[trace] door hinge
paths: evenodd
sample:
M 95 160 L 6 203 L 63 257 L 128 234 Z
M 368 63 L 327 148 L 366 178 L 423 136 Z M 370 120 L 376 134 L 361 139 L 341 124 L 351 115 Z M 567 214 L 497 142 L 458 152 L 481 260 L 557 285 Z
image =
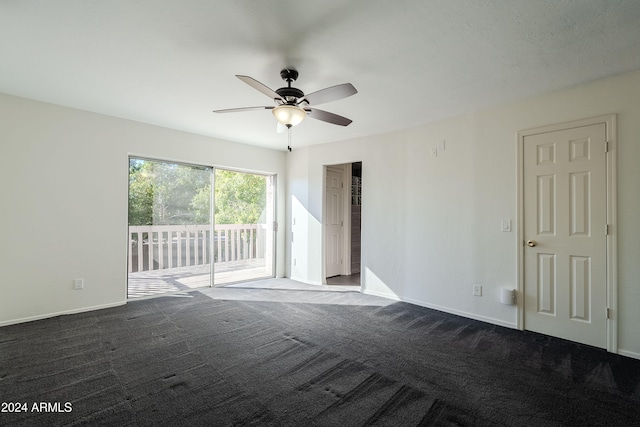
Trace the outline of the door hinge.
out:
M 608 153 L 609 151 L 609 141 L 605 141 L 604 147 L 605 149 L 605 153 Z
M 278 231 L 278 223 L 279 222 L 275 221 L 273 223 L 273 231 L 276 232 Z
M 343 227 L 344 223 L 343 225 L 343 220 L 341 220 L 341 222 L 340 226 Z
M 607 307 L 606 310 L 605 316 L 606 314 L 606 319 L 610 319 L 610 308 Z
M 608 235 L 609 235 L 610 231 L 610 227 L 609 224 L 606 224 L 605 227 L 605 234 Z

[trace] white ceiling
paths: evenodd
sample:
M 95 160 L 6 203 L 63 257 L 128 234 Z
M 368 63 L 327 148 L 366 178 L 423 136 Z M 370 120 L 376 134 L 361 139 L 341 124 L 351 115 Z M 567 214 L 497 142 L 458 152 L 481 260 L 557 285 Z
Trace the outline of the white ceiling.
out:
M 293 129 L 294 147 L 348 139 L 417 126 L 424 123 L 630 71 L 640 69 L 640 0 L 350 0 L 270 0 L 55 0 L 0 0 L 0 92 L 244 143 L 285 150 L 287 134 L 275 134 L 276 122 L 268 110 L 228 114 L 211 113 L 216 109 L 274 104 L 265 96 L 234 77 L 237 73 L 248 75 L 274 89 L 285 85 L 278 73 L 284 66 L 295 67 L 301 75 L 295 85 L 307 93 L 350 81 L 360 92 L 349 98 L 321 105 L 322 109 L 351 118 L 353 122 L 348 128 L 308 119 Z

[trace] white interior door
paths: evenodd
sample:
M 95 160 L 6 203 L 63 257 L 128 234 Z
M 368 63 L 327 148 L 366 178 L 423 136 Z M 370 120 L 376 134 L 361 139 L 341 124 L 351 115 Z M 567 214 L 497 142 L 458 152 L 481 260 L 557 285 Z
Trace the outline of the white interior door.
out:
M 326 277 L 332 277 L 342 274 L 343 248 L 343 205 L 343 171 L 327 168 L 326 175 L 325 213 L 324 217 L 325 233 L 325 241 L 326 255 L 325 259 L 326 267 Z
M 524 136 L 524 164 L 524 329 L 603 348 L 607 347 L 606 228 L 606 125 L 602 123 L 568 129 Z

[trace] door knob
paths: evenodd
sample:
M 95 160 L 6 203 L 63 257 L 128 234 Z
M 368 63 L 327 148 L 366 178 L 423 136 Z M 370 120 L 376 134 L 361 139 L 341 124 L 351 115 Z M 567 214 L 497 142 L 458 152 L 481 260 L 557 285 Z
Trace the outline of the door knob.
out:
M 529 240 L 525 243 L 530 247 L 534 247 L 536 246 L 536 242 L 533 240 Z

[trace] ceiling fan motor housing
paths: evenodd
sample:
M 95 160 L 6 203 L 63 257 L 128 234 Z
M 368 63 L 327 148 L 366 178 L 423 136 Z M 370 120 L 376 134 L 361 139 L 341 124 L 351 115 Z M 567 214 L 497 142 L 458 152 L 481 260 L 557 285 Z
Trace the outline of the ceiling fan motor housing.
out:
M 275 92 L 288 102 L 296 102 L 297 99 L 304 97 L 304 92 L 299 89 L 292 87 L 284 87 L 276 90 Z
M 290 68 L 286 68 L 280 71 L 281 78 L 288 83 L 288 87 L 280 88 L 274 91 L 283 98 L 286 102 L 291 104 L 296 103 L 298 99 L 304 97 L 304 92 L 296 88 L 291 86 L 291 83 L 297 79 L 299 74 L 297 70 Z

